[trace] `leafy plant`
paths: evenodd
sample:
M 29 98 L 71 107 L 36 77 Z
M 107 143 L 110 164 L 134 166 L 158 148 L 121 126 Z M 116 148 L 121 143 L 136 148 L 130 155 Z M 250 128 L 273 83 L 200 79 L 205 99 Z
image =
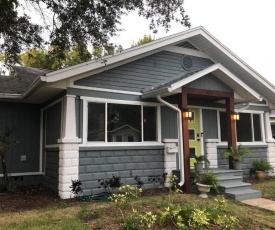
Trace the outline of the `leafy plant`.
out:
M 148 228 L 151 228 L 155 223 L 157 219 L 157 215 L 152 214 L 152 212 L 146 212 L 146 213 L 142 215 L 142 214 L 139 215 L 140 221 L 142 226 L 144 226 Z
M 138 176 L 134 176 L 136 177 L 134 178 L 136 182 L 138 188 L 142 188 L 142 187 L 144 183 L 144 182 L 140 180 L 142 179 Z
M 110 193 L 112 189 L 121 187 L 122 185 L 121 178 L 113 174 L 112 173 L 112 178 L 108 179 L 104 179 L 100 180 L 97 181 L 101 184 L 100 185 L 99 187 L 103 187 L 104 189 Z
M 167 176 L 168 179 L 170 184 L 169 191 L 169 202 L 172 203 L 174 202 L 174 197 L 179 195 L 183 192 L 178 188 L 177 183 L 178 177 L 175 175 L 171 174 Z
M 0 157 L 2 168 L 4 184 L 4 189 L 9 192 L 13 191 L 17 188 L 16 187 L 12 182 L 11 177 L 9 177 L 6 155 L 10 148 L 15 145 L 19 143 L 20 142 L 12 138 L 12 135 L 15 129 L 14 128 L 10 129 L 11 128 L 6 127 L 5 131 L 1 133 L 0 134 Z
M 123 219 L 123 229 L 126 230 L 137 230 L 139 229 L 139 225 L 140 219 L 139 221 L 139 216 L 136 215 L 136 213 L 128 215 Z
M 218 183 L 217 177 L 214 172 L 205 170 L 203 173 L 199 174 L 196 175 L 196 182 L 202 184 L 206 185 L 210 185 L 214 188 L 217 189 L 217 181 Z
M 269 162 L 264 159 L 255 159 L 257 160 L 253 160 L 252 165 L 256 172 L 257 171 L 266 171 L 266 172 L 274 170 L 273 169 L 273 168 Z
M 70 185 L 71 191 L 74 195 L 76 198 L 80 195 L 79 194 L 83 192 L 83 190 L 81 186 L 83 183 L 79 180 L 73 180 L 71 181 L 72 183 L 71 187 Z
M 196 156 L 194 157 L 197 163 L 201 163 L 205 161 L 206 162 L 209 164 L 210 164 L 210 162 L 207 158 L 206 156 L 202 155 L 198 156 Z
M 232 146 L 230 147 L 222 153 L 222 156 L 225 157 L 232 157 L 234 161 L 240 161 L 242 162 L 244 157 L 247 156 L 251 155 L 251 151 L 250 148 L 244 147 L 243 148 L 240 144 L 237 148 L 232 147 Z

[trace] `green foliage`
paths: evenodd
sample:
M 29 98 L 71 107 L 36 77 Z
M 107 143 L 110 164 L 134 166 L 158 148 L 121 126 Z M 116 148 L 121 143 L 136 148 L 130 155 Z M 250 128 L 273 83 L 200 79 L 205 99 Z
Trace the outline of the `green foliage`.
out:
M 240 161 L 242 162 L 244 157 L 247 156 L 251 155 L 251 151 L 250 148 L 244 147 L 243 148 L 240 144 L 237 148 L 232 147 L 232 146 L 227 149 L 227 150 L 222 153 L 222 156 L 225 157 L 231 157 L 234 158 L 232 159 L 236 161 Z
M 132 47 L 139 46 L 150 42 L 155 40 L 155 38 L 153 38 L 150 34 L 148 35 L 145 34 L 143 37 L 143 38 L 140 39 L 136 42 L 132 44 Z
M 134 178 L 136 182 L 138 188 L 142 188 L 142 187 L 144 183 L 139 176 L 135 176 L 135 178 Z
M 195 156 L 195 159 L 197 163 L 201 163 L 205 161 L 205 163 L 206 161 L 209 165 L 210 163 L 206 156 L 201 155 L 199 156 Z
M 218 183 L 217 177 L 214 172 L 205 170 L 204 169 L 203 173 L 199 174 L 196 175 L 196 182 L 202 184 L 206 185 L 210 185 L 214 188 L 217 189 L 217 181 Z
M 71 181 L 72 183 L 71 187 L 70 185 L 71 191 L 74 195 L 76 198 L 80 195 L 79 194 L 83 192 L 83 190 L 81 186 L 83 183 L 79 180 L 73 180 Z
M 113 174 L 112 177 L 113 178 L 108 179 L 104 180 L 106 179 L 98 180 L 99 184 L 100 182 L 100 187 L 103 187 L 106 191 L 111 192 L 114 188 L 118 188 L 122 186 L 121 178 Z
M 92 56 L 92 54 L 86 49 L 88 48 L 83 49 L 81 53 L 78 46 L 74 46 L 69 51 L 68 49 L 63 51 L 64 57 L 62 60 L 56 55 L 50 53 L 55 49 L 51 46 L 48 51 L 44 49 L 35 49 L 35 48 L 28 50 L 23 53 L 19 55 L 19 62 L 22 66 L 52 70 L 56 70 L 62 68 L 75 65 L 84 62 L 91 60 Z
M 127 215 L 123 220 L 123 229 L 126 230 L 137 230 L 139 229 L 139 225 L 140 221 L 138 216 L 134 213 L 134 214 Z
M 10 129 L 11 128 L 6 127 L 5 131 L 1 133 L 0 134 L 0 159 L 2 167 L 3 176 L 4 182 L 4 187 L 3 185 L 4 190 L 8 191 L 9 192 L 14 192 L 16 188 L 16 187 L 11 179 L 8 175 L 9 174 L 8 170 L 7 163 L 6 155 L 11 147 L 19 143 L 20 142 L 12 138 L 13 133 L 15 129 L 14 128 Z
M 192 204 L 186 204 L 182 206 L 178 204 L 177 205 L 171 204 L 167 207 L 165 209 L 161 214 L 160 219 L 160 225 L 171 222 L 180 229 L 204 229 L 208 227 L 206 226 L 212 225 L 219 226 L 224 229 L 232 229 L 234 225 L 238 220 L 235 216 L 228 215 L 225 212 L 227 205 L 227 200 L 221 196 L 214 200 L 213 205 L 209 205 L 205 207 L 198 207 Z
M 124 204 L 129 202 L 139 197 L 140 197 L 141 193 L 142 193 L 142 189 L 140 188 L 134 187 L 130 185 L 126 185 L 121 187 L 120 186 L 119 191 L 123 193 L 114 194 L 113 193 L 111 197 L 110 195 L 110 200 L 113 201 L 118 204 L 124 203 Z
M 274 169 L 268 161 L 264 159 L 257 159 L 252 161 L 252 165 L 256 172 L 257 171 L 267 171 L 265 172 L 272 171 Z
M 55 56 L 60 60 L 65 60 L 64 50 L 70 50 L 70 48 L 76 45 L 83 47 L 91 46 L 96 47 L 103 47 L 107 46 L 109 39 L 121 30 L 120 25 L 122 15 L 125 15 L 132 11 L 136 11 L 140 16 L 150 20 L 149 25 L 149 29 L 156 33 L 159 26 L 163 26 L 167 32 L 170 28 L 171 21 L 179 22 L 183 26 L 191 27 L 189 19 L 184 10 L 183 4 L 183 0 L 166 1 L 152 0 L 138 0 L 116 1 L 73 1 L 61 0 L 57 1 L 47 0 L 38 1 L 34 0 L 23 1 L 15 0 L 2 0 L 0 3 L 0 41 L 2 41 L 0 48 L 0 53 L 6 53 L 6 62 L 13 63 L 18 62 L 18 56 L 24 49 L 35 48 L 41 48 L 44 44 L 50 45 L 55 48 L 51 54 Z M 32 22 L 29 14 L 34 12 L 42 17 L 40 21 L 44 22 L 43 27 L 37 24 Z M 46 29 L 49 34 L 49 38 L 45 41 L 41 38 Z M 32 12 L 25 12 L 24 4 L 25 2 Z M 45 15 L 44 7 L 51 12 L 51 15 Z M 20 8 L 23 12 L 22 16 L 18 14 Z M 81 47 L 80 51 L 82 54 L 83 50 Z
M 146 212 L 146 213 L 142 215 L 142 214 L 139 215 L 140 221 L 142 226 L 149 228 L 150 228 L 155 224 L 157 219 L 157 215 L 152 214 L 152 212 Z
M 172 203 L 174 202 L 175 197 L 179 196 L 182 192 L 177 185 L 177 183 L 178 177 L 175 175 L 171 174 L 167 176 L 170 186 L 169 189 L 169 202 Z

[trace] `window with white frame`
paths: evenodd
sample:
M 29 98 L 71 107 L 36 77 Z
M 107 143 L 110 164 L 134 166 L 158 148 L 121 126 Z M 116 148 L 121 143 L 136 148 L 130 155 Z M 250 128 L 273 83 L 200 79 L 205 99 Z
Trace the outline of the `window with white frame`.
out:
M 126 104 L 104 103 L 88 102 L 88 125 L 87 142 L 134 142 L 153 141 L 157 141 L 157 107 L 155 106 L 132 105 Z
M 237 142 L 259 142 L 263 141 L 262 129 L 261 114 L 257 113 L 241 113 L 240 115 L 240 119 L 236 121 L 236 128 Z M 227 141 L 227 132 L 226 113 L 224 112 L 220 112 L 220 137 L 221 141 Z

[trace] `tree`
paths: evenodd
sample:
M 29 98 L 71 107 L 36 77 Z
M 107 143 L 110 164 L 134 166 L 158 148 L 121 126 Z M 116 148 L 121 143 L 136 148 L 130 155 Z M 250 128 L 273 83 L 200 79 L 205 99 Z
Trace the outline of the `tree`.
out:
M 147 35 L 146 34 L 142 37 L 144 38 L 139 39 L 137 42 L 132 44 L 132 47 L 139 46 L 150 42 L 155 40 L 156 39 L 151 37 L 153 36 L 149 35 L 151 34 Z
M 123 0 L 111 1 L 103 0 L 99 1 L 89 0 L 70 1 L 66 0 L 25 0 L 24 2 L 30 6 L 34 7 L 46 24 L 42 26 L 32 22 L 30 17 L 27 13 L 19 14 L 18 10 L 22 5 L 20 0 L 0 0 L 0 39 L 1 43 L 0 48 L 0 53 L 6 53 L 6 62 L 13 63 L 18 62 L 19 54 L 26 49 L 37 48 L 42 48 L 45 43 L 54 48 L 50 54 L 61 60 L 67 59 L 64 50 L 70 50 L 71 47 L 78 45 L 80 53 L 84 52 L 90 44 L 94 47 L 103 48 L 107 46 L 110 38 L 120 31 L 121 16 L 126 15 L 132 11 L 136 11 L 138 15 L 150 20 L 149 28 L 154 32 L 157 32 L 158 27 L 162 26 L 168 31 L 172 21 L 176 21 L 185 26 L 190 27 L 189 19 L 184 10 L 183 5 L 183 0 L 166 1 L 164 0 Z M 50 21 L 43 11 L 43 6 L 47 8 L 52 13 Z M 42 34 L 46 29 L 49 34 L 49 39 L 44 41 L 42 38 Z
M 14 129 L 6 128 L 4 132 L 2 133 L 0 133 L 0 157 L 2 168 L 3 173 L 4 187 L 6 191 L 8 191 L 12 190 L 12 182 L 8 176 L 8 169 L 6 159 L 6 154 L 12 146 L 17 144 L 19 143 L 18 141 L 13 139 L 12 136 Z
M 79 48 L 76 46 L 70 50 L 66 50 L 63 52 L 65 57 L 63 60 L 59 59 L 56 55 L 50 55 L 52 48 L 48 51 L 44 49 L 36 49 L 36 48 L 28 50 L 25 52 L 19 55 L 19 64 L 23 66 L 38 68 L 53 70 L 55 70 L 66 67 L 74 65 L 91 60 L 92 55 L 87 49 L 83 52 L 81 53 L 79 52 Z

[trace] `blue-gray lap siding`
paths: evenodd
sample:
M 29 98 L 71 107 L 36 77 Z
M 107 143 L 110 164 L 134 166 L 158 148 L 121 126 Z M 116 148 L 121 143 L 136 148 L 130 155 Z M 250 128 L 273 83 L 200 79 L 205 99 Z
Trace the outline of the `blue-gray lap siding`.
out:
M 58 180 L 59 162 L 59 150 L 57 149 L 50 149 L 50 148 L 46 150 L 46 154 L 45 158 L 46 162 L 45 167 L 45 174 L 42 178 L 42 184 L 54 191 L 57 192 L 58 192 Z
M 214 63 L 211 60 L 203 58 L 191 56 L 193 61 L 193 68 L 189 71 L 184 70 L 181 64 L 181 60 L 183 56 L 183 54 L 165 51 L 160 52 L 123 65 L 85 78 L 75 81 L 74 84 L 77 85 L 91 87 L 103 88 L 121 90 L 125 90 L 135 92 L 140 92 L 143 90 L 148 90 L 159 85 L 160 83 L 164 83 L 171 80 L 171 78 L 176 78 L 181 76 L 188 72 L 200 69 L 209 66 Z
M 40 106 L 31 104 L 1 102 L 0 103 L 0 132 L 4 131 L 6 127 L 15 128 L 13 135 L 14 139 L 19 141 L 19 144 L 12 146 L 7 155 L 7 161 L 9 172 L 10 173 L 39 172 L 40 144 Z M 26 155 L 26 161 L 21 161 L 21 155 Z M 2 172 L 1 165 L 0 167 L 0 172 Z
M 256 159 L 267 159 L 267 152 L 268 148 L 264 146 L 259 146 L 255 145 L 253 146 L 243 146 L 245 147 L 249 147 L 251 150 L 252 154 L 249 156 L 244 157 L 244 159 L 242 163 L 242 166 L 243 172 L 245 176 L 249 176 L 250 170 L 252 167 L 252 161 Z M 226 150 L 226 147 L 218 147 L 218 167 L 220 168 L 224 168 L 228 169 L 228 159 L 225 159 L 221 157 L 222 152 Z
M 120 177 L 123 184 L 129 184 L 134 185 L 135 183 L 134 177 L 139 176 L 144 183 L 144 188 L 153 188 L 155 184 L 149 183 L 148 178 L 149 176 L 153 176 L 157 177 L 163 175 L 164 171 L 164 152 L 163 148 L 151 148 L 147 149 L 137 147 L 133 148 L 123 148 L 115 150 L 88 150 L 90 149 L 80 150 L 79 167 L 79 178 L 83 183 L 84 194 L 96 194 L 104 191 L 104 188 L 99 188 L 99 184 L 98 180 L 109 179 L 111 178 L 113 174 Z M 158 182 L 155 186 L 159 186 Z

